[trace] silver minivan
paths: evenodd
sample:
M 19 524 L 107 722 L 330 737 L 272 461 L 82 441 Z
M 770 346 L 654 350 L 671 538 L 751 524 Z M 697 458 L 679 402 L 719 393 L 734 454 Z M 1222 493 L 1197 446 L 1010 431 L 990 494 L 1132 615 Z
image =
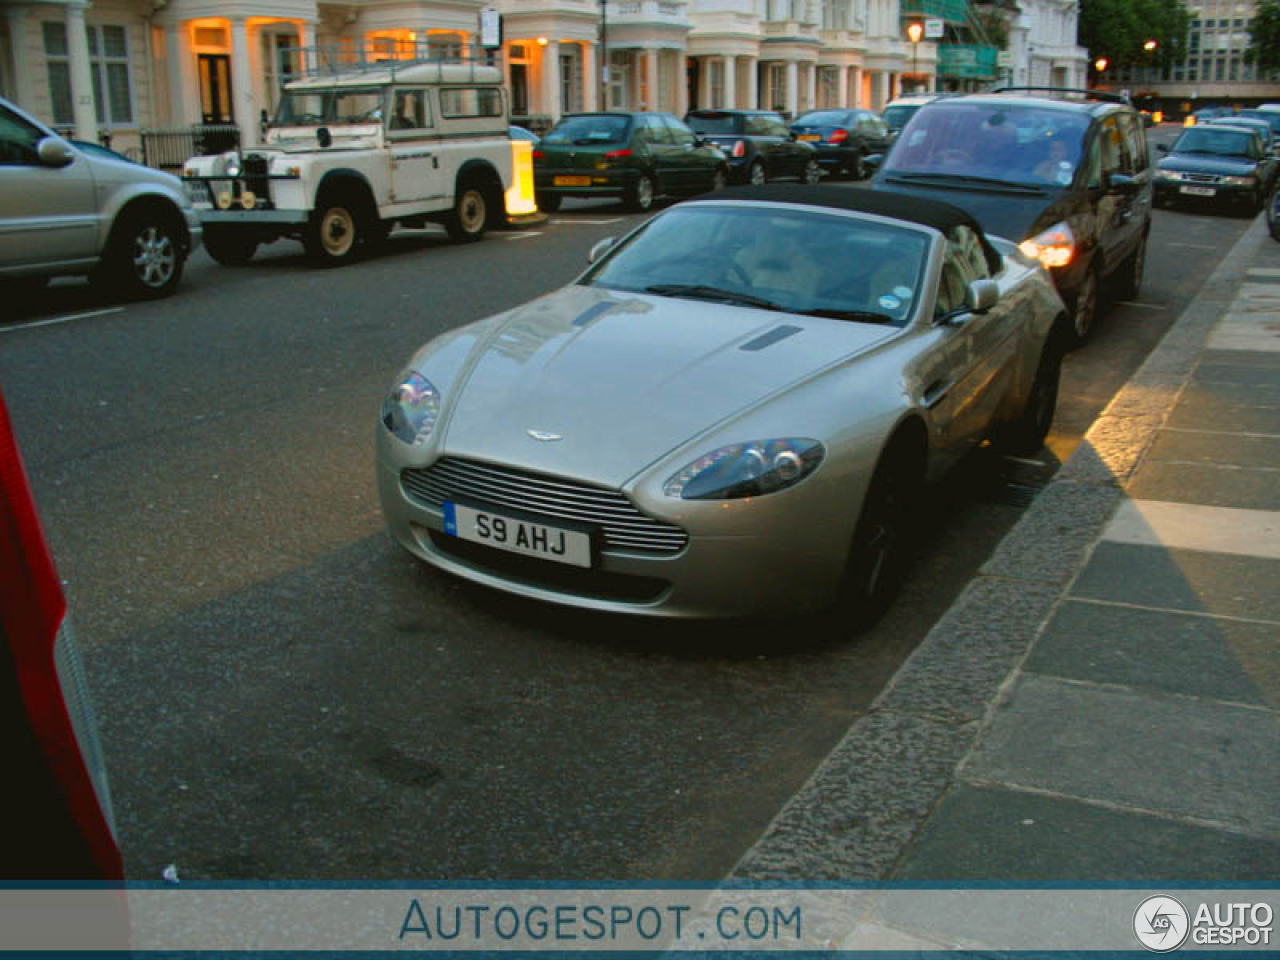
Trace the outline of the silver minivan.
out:
M 0 280 L 37 288 L 53 276 L 85 274 L 122 295 L 140 300 L 168 296 L 177 287 L 186 259 L 202 239 L 199 219 L 178 177 L 125 160 L 77 148 L 4 99 L 0 97 Z

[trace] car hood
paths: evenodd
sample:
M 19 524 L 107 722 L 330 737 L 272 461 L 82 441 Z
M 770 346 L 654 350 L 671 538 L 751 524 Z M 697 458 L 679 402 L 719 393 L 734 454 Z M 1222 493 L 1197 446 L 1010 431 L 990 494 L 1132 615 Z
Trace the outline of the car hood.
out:
M 564 475 L 616 487 L 681 444 L 782 389 L 900 332 L 898 328 L 805 317 L 728 305 L 639 294 L 574 285 L 516 309 L 486 328 L 445 395 L 447 424 L 441 447 L 449 455 L 516 464 L 529 470 Z M 537 440 L 530 430 L 553 435 L 558 439 Z
M 1199 172 L 1242 176 L 1254 173 L 1257 166 L 1254 162 L 1230 157 L 1193 154 L 1172 154 L 1158 161 L 1158 169 L 1181 172 Z
M 888 175 L 878 175 L 872 184 L 872 188 L 928 198 L 949 203 L 966 211 L 975 218 L 987 234 L 1001 236 L 1019 242 L 1060 220 L 1065 219 L 1068 205 L 1065 201 L 1065 191 L 1060 188 L 1048 187 L 1029 192 L 978 187 L 972 189 L 930 180 L 929 185 L 893 179 Z

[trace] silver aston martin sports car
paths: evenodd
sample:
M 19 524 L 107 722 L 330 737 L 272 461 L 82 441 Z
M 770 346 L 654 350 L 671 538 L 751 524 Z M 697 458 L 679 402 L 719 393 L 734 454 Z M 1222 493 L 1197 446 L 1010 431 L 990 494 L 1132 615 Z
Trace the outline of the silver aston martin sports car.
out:
M 905 570 L 916 497 L 967 450 L 987 439 L 1018 451 L 1039 449 L 1051 422 L 1057 395 L 1063 306 L 1046 271 L 1003 240 L 987 238 L 967 213 L 919 198 L 815 186 L 779 185 L 726 190 L 670 208 L 616 242 L 607 239 L 591 250 L 591 267 L 571 285 L 508 312 L 453 330 L 418 350 L 382 405 L 376 466 L 383 510 L 393 536 L 412 553 L 445 571 L 513 593 L 579 607 L 666 616 L 786 614 L 836 608 L 858 627 L 873 621 L 891 600 Z

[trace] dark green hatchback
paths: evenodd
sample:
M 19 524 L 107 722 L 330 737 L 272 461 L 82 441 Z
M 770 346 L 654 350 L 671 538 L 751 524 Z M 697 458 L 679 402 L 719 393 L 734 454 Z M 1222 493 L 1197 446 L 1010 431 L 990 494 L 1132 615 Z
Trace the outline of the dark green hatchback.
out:
M 533 152 L 537 207 L 546 212 L 556 212 L 564 197 L 618 197 L 634 210 L 647 211 L 658 196 L 688 196 L 719 189 L 727 182 L 728 168 L 723 152 L 702 140 L 676 116 L 659 113 L 609 112 L 567 115 L 547 134 Z

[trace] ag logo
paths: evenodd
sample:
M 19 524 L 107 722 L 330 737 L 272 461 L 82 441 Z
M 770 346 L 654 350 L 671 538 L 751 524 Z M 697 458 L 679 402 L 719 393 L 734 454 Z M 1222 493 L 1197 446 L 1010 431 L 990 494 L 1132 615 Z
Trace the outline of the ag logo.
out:
M 1141 903 L 1135 913 L 1133 920 L 1134 933 L 1141 944 L 1151 951 L 1162 953 L 1174 950 L 1181 946 L 1188 936 L 1190 915 L 1179 901 L 1169 896 L 1157 895 L 1148 898 Z

